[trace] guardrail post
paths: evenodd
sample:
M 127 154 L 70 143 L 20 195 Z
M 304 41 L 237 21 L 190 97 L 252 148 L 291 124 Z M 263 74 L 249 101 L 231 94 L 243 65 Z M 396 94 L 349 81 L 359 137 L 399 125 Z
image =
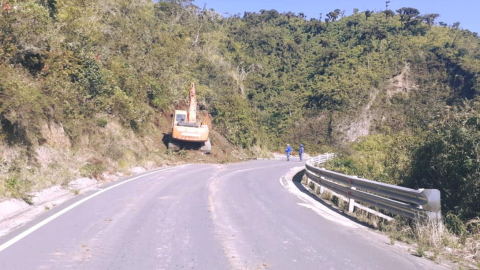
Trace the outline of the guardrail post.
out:
M 427 211 L 426 213 L 429 219 L 432 220 L 441 220 L 441 201 L 440 197 L 441 195 L 439 190 L 435 189 L 420 189 L 423 195 L 428 198 L 428 203 L 422 206 L 423 209 Z
M 351 198 L 349 198 L 349 203 L 348 212 L 353 213 L 355 204 L 355 200 Z M 356 190 L 356 188 L 354 187 L 349 188 L 352 190 Z

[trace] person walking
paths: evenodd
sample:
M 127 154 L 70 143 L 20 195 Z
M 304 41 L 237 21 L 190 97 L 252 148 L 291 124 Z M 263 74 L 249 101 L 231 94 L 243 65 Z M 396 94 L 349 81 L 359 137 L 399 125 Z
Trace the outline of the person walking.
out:
M 288 143 L 285 151 L 287 157 L 287 161 L 289 161 L 290 155 L 292 151 L 292 149 L 290 145 Z
M 300 162 L 301 162 L 303 157 L 304 151 L 304 145 L 302 144 L 300 144 L 299 153 Z

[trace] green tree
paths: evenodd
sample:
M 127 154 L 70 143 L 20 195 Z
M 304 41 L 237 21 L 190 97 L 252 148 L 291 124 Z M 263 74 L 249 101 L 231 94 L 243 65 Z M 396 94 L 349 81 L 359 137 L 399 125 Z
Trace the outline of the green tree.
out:
M 336 21 L 339 16 L 340 16 L 341 11 L 340 9 L 336 9 L 333 11 L 328 13 L 327 15 L 326 22 L 332 22 Z
M 409 26 L 413 25 L 417 23 L 418 23 L 418 17 L 420 14 L 420 13 L 417 9 L 409 7 L 404 7 L 402 8 L 397 10 L 397 12 L 400 16 L 400 20 L 403 22 L 404 26 L 404 28 L 409 28 Z
M 464 220 L 479 217 L 480 209 L 480 202 L 478 198 L 480 194 L 480 139 L 479 135 L 480 129 L 480 118 L 477 114 L 468 116 L 461 113 L 445 118 L 442 124 L 434 128 L 428 135 L 425 140 L 415 151 L 411 165 L 411 172 L 406 183 L 408 186 L 439 189 L 442 195 L 442 211 L 454 213 Z
M 425 14 L 424 16 L 423 14 L 423 19 L 427 24 L 431 26 L 435 24 L 435 19 L 439 17 L 441 15 L 437 14 Z

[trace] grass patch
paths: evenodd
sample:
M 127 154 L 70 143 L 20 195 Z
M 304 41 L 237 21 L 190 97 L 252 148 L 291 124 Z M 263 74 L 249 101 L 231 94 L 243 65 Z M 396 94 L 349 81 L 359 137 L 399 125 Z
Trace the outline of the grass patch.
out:
M 321 198 L 325 200 L 332 201 L 333 197 L 334 197 L 332 193 L 330 191 L 326 190 L 324 190 L 324 192 L 320 195 L 320 199 Z
M 11 197 L 17 198 L 21 199 L 30 205 L 33 205 L 32 199 L 28 192 L 30 189 L 29 181 L 22 180 L 21 181 L 19 177 L 13 176 L 11 176 L 6 179 L 5 184 L 7 192 L 9 193 Z
M 180 150 L 178 153 L 181 158 L 186 158 L 187 154 L 187 151 L 185 150 Z
M 32 200 L 32 196 L 30 195 L 25 195 L 20 198 L 28 204 L 28 205 L 32 205 L 34 204 Z
M 375 215 L 356 207 L 353 214 L 359 221 L 366 223 L 377 229 L 382 226 L 386 223 L 389 223 Z M 391 238 L 391 244 L 394 245 L 396 239 L 395 238 Z M 377 209 L 373 209 L 377 211 L 379 210 Z
M 106 127 L 108 123 L 108 122 L 105 118 L 101 118 L 97 120 L 97 126 L 101 127 L 102 128 Z
M 6 188 L 10 194 L 14 197 L 19 197 L 21 188 L 21 185 L 19 181 L 16 177 L 13 176 L 8 178 L 7 179 L 5 183 L 6 184 Z
M 390 236 L 389 235 L 390 243 L 391 245 L 395 245 L 395 243 L 396 241 L 394 237 Z
M 418 247 L 416 251 L 416 255 L 420 257 L 424 257 L 425 255 L 425 251 L 422 247 Z
M 80 170 L 80 174 L 85 177 L 93 178 L 97 179 L 101 178 L 102 174 L 102 173 L 106 171 L 106 167 L 103 164 L 99 163 L 93 163 L 91 164 L 87 164 L 81 167 Z
M 443 257 L 449 260 L 460 264 L 460 267 L 464 267 L 470 269 L 480 265 L 480 258 L 479 254 L 480 246 L 480 232 L 475 232 L 458 236 L 447 229 L 442 221 L 417 221 L 409 220 L 405 218 L 398 217 L 391 223 L 385 223 L 379 228 L 387 233 L 390 239 L 391 244 L 394 244 L 396 240 L 417 244 L 416 255 L 420 257 L 425 257 L 431 260 L 436 261 Z

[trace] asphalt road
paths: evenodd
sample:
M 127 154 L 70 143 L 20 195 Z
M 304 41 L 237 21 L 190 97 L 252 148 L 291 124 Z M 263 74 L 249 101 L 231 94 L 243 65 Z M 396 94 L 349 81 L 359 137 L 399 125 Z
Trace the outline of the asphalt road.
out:
M 413 256 L 377 239 L 366 229 L 353 229 L 326 218 L 307 207 L 302 206 L 303 201 L 283 187 L 278 180 L 293 167 L 303 165 L 296 159 L 289 162 L 284 160 L 258 161 L 224 165 L 201 164 L 176 167 L 135 178 L 127 178 L 78 197 L 49 211 L 20 229 L 0 238 L 0 269 L 222 269 L 433 269 L 439 267 L 432 262 Z

